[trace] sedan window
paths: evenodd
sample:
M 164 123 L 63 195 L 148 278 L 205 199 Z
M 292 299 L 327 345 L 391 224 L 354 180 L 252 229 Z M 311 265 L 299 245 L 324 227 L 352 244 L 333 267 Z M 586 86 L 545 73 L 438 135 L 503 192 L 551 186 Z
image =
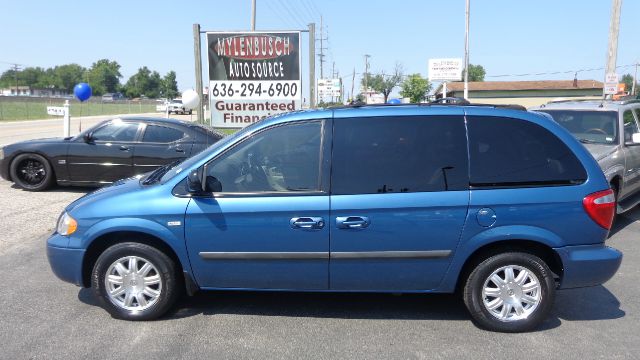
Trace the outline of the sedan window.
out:
M 112 121 L 112 122 L 98 129 L 92 133 L 93 140 L 97 141 L 120 142 L 127 142 L 134 141 L 137 131 L 138 127 L 138 123 L 134 123 L 119 121 Z
M 143 138 L 142 142 L 168 143 L 176 141 L 182 139 L 187 135 L 183 131 L 176 129 L 163 126 L 151 125 L 147 125 Z

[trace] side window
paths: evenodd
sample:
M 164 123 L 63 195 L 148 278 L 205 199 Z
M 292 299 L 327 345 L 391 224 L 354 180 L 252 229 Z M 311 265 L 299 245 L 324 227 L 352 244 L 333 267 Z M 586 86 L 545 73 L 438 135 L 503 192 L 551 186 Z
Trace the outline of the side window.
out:
M 584 182 L 587 176 L 583 166 L 573 153 L 562 141 L 549 131 L 538 125 L 527 121 L 512 118 L 469 116 L 468 121 L 470 156 L 470 182 L 472 186 L 481 187 L 556 185 L 564 185 Z
M 317 121 L 278 126 L 256 134 L 217 158 L 208 168 L 208 175 L 216 178 L 222 183 L 222 192 L 232 193 L 255 192 L 287 192 L 320 191 L 320 176 L 322 137 L 322 121 Z
M 183 131 L 176 129 L 168 127 L 155 125 L 147 125 L 142 141 L 145 142 L 170 143 L 181 139 L 186 136 Z
M 464 121 L 461 116 L 407 116 L 405 117 L 386 117 L 335 119 L 334 124 L 332 167 L 332 193 L 337 195 L 440 191 L 468 189 L 468 179 L 467 148 Z
M 92 136 L 95 141 L 120 142 L 130 142 L 135 140 L 135 138 L 139 124 L 137 123 L 126 122 L 115 120 L 93 132 Z
M 623 114 L 624 132 L 624 136 L 625 142 L 632 142 L 632 134 L 640 132 L 637 123 L 631 110 L 626 110 Z

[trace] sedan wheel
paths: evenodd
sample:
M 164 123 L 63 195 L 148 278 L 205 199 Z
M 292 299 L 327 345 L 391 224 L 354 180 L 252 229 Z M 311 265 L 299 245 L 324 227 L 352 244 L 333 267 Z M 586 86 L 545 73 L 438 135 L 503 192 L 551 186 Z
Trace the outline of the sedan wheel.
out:
M 53 180 L 53 171 L 48 161 L 43 156 L 36 154 L 20 154 L 11 162 L 10 174 L 13 181 L 21 188 L 30 191 L 40 191 L 49 187 Z

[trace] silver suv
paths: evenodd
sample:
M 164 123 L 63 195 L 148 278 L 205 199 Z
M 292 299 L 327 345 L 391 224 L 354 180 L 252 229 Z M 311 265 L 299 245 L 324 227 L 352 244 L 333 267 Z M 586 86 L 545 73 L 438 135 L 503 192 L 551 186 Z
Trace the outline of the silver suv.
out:
M 638 124 L 640 117 L 640 100 L 610 101 L 588 100 L 590 101 L 562 101 L 552 102 L 530 110 L 539 111 L 549 114 L 561 125 L 571 132 L 590 152 L 600 165 L 618 200 L 617 213 L 625 212 L 640 203 L 640 130 Z

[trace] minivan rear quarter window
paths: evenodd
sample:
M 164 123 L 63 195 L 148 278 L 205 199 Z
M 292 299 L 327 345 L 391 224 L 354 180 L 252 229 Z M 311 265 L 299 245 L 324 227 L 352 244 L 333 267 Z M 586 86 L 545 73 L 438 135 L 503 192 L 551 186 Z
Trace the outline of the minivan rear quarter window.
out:
M 470 155 L 470 185 L 475 188 L 492 187 L 515 187 L 557 185 L 567 185 L 583 183 L 587 177 L 585 169 L 570 149 L 559 139 L 553 134 L 541 126 L 524 120 L 499 117 L 467 116 L 468 123 Z
M 397 117 L 381 117 L 338 119 L 334 120 L 334 144 L 332 160 L 332 194 L 340 195 L 439 191 L 468 189 L 468 171 L 466 138 L 463 116 L 399 116 Z

